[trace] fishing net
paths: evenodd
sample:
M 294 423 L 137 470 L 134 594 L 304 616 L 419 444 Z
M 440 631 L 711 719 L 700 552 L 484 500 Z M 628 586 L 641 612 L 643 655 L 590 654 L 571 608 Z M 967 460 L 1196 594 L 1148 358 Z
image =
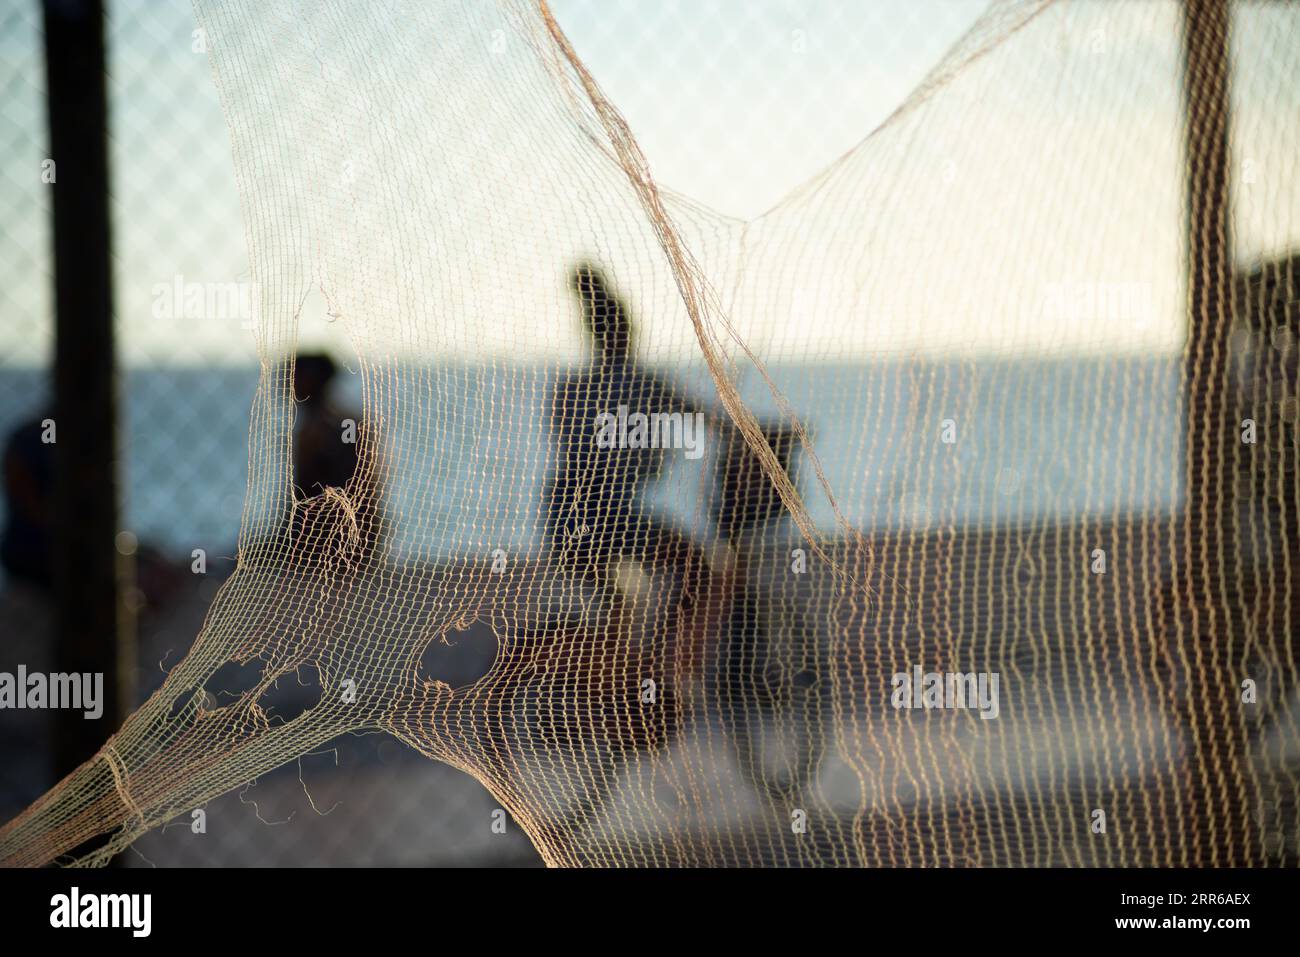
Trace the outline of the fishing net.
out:
M 1298 421 L 1300 12 L 1287 4 L 996 1 L 879 129 L 763 215 L 745 220 L 719 214 L 658 184 L 631 130 L 543 3 L 197 2 L 229 128 L 257 299 L 261 381 L 254 397 L 238 562 L 188 655 L 101 751 L 0 832 L 0 858 L 11 864 L 102 863 L 142 834 L 347 732 L 383 732 L 480 780 L 552 865 L 1254 865 L 1296 862 L 1300 762 Z M 296 360 L 302 303 L 319 294 L 346 333 L 363 396 L 348 479 L 302 490 L 295 476 Z M 428 663 L 430 650 L 461 641 L 496 645 L 488 672 L 454 688 Z M 288 681 L 314 690 L 308 707 L 276 708 L 275 692 Z

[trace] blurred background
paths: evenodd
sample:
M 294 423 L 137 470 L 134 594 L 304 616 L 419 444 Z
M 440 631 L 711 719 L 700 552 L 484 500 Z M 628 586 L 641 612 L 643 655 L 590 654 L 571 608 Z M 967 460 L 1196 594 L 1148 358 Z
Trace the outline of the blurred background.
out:
M 104 671 L 116 697 L 100 722 L 42 710 L 0 714 L 0 819 L 9 819 L 90 754 L 187 651 L 217 590 L 232 571 L 247 474 L 248 417 L 259 370 L 247 300 L 250 275 L 230 146 L 202 35 L 186 0 L 0 1 L 0 440 L 4 443 L 6 552 L 0 579 L 0 671 Z M 984 0 L 673 2 L 554 0 L 553 12 L 610 98 L 621 107 L 662 183 L 733 217 L 762 214 L 883 122 L 988 7 Z M 495 801 L 473 778 L 421 757 L 385 736 L 347 737 L 207 806 L 206 833 L 195 834 L 185 819 L 143 839 L 121 861 L 127 865 L 534 865 L 541 862 L 516 825 L 493 829 Z M 1183 329 L 1181 158 L 1173 150 L 1150 161 L 1166 165 L 1170 215 L 1161 236 L 1131 235 L 1135 246 L 1172 264 L 1168 284 L 1154 276 L 1114 315 L 1152 365 L 1150 404 L 1131 426 L 1175 413 Z M 301 322 L 301 349 L 331 355 L 338 369 L 329 387 L 340 407 L 359 402 L 346 341 L 323 301 L 308 299 Z M 1268 223 L 1300 221 L 1275 212 L 1279 203 L 1296 209 L 1300 194 L 1292 190 L 1235 208 L 1239 260 L 1279 258 L 1297 237 L 1251 232 L 1251 210 Z M 1244 187 L 1265 166 L 1292 168 L 1294 141 L 1251 135 L 1256 116 L 1247 98 L 1234 116 L 1244 148 L 1231 164 Z M 1270 32 L 1270 2 L 1236 4 L 1234 43 L 1250 44 L 1244 64 L 1263 51 L 1296 67 L 1295 40 Z M 1010 509 L 1038 507 L 1017 469 L 1005 463 L 991 478 Z M 1182 492 L 1173 481 L 1147 485 L 1151 500 L 1102 503 L 1172 512 Z M 1153 41 L 1159 56 L 1179 57 L 1178 5 L 1163 3 L 1170 33 Z M 102 142 L 105 162 L 72 169 L 48 166 L 58 140 L 66 155 L 91 157 Z M 923 522 L 925 506 L 900 493 L 887 520 Z M 1119 38 L 1088 32 L 1067 40 L 1100 56 Z M 1160 141 L 1182 121 L 1173 94 L 1162 106 Z M 1300 82 L 1290 91 L 1267 91 L 1273 108 L 1296 108 Z M 1065 472 L 1040 486 L 1069 506 Z M 847 502 L 850 518 L 862 526 L 886 519 Z M 1176 470 L 1173 448 L 1144 452 Z M 42 441 L 46 421 L 58 422 L 59 444 Z M 1124 452 L 1129 440 L 1120 434 L 1109 447 Z M 784 383 L 799 407 L 799 384 Z
M 0 670 L 103 670 L 120 695 L 113 713 L 93 722 L 45 711 L 5 711 L 0 722 L 0 819 L 8 820 L 98 747 L 131 705 L 153 691 L 194 640 L 212 597 L 232 569 L 247 472 L 248 411 L 259 372 L 253 336 L 241 295 L 249 274 L 230 144 L 201 34 L 186 0 L 118 0 L 54 3 L 52 9 L 79 21 L 102 19 L 102 28 L 51 38 L 40 0 L 0 0 L 0 427 L 10 484 L 0 515 L 14 527 L 12 498 L 26 494 L 40 506 L 64 493 L 99 503 L 67 533 L 86 543 L 84 569 L 106 568 L 116 588 L 61 583 L 47 551 L 55 529 L 13 533 L 15 559 L 0 572 Z M 880 4 L 865 13 L 851 4 L 765 2 L 738 9 L 729 3 L 599 3 L 565 0 L 552 6 L 576 46 L 629 117 L 666 182 L 735 216 L 760 213 L 883 120 L 985 8 L 983 0 Z M 351 737 L 207 806 L 207 833 L 193 834 L 187 820 L 147 837 L 120 861 L 126 865 L 533 865 L 540 860 L 518 828 L 491 829 L 496 803 L 472 777 L 422 758 L 386 736 Z M 54 446 L 40 443 L 41 423 L 54 415 L 57 356 L 54 185 L 69 193 L 102 190 L 111 309 L 103 316 L 77 302 L 93 283 L 70 277 L 64 333 L 69 366 L 77 367 L 79 401 L 111 421 L 97 452 L 106 476 L 70 466 L 80 477 L 56 494 Z M 334 387 L 342 404 L 353 395 L 344 342 L 320 301 L 304 306 L 303 344 L 341 360 Z M 107 162 L 102 183 L 67 169 L 50 168 L 52 124 L 65 123 L 74 156 L 103 129 Z M 96 40 L 102 44 L 104 115 L 85 114 Z M 90 231 L 82 247 L 69 247 L 68 277 L 103 246 Z M 48 70 L 61 71 L 73 88 L 55 103 Z M 808 102 L 830 102 L 849 105 L 829 115 L 806 109 Z M 84 208 L 67 212 L 70 223 L 95 219 Z M 206 302 L 184 303 L 196 283 Z M 116 408 L 104 408 L 100 389 L 115 396 Z

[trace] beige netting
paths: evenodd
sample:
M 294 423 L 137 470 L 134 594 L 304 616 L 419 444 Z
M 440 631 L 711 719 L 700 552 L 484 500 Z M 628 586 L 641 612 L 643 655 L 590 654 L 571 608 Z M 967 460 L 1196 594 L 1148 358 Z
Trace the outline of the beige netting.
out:
M 1300 247 L 1300 12 L 1293 5 L 1131 2 L 996 2 L 881 128 L 766 214 L 747 222 L 716 214 L 659 186 L 633 135 L 542 3 L 198 2 L 229 124 L 259 305 L 260 386 L 251 407 L 250 474 L 237 565 L 189 654 L 103 751 L 0 832 L 0 860 L 21 865 L 64 859 L 96 834 L 111 838 L 79 861 L 99 864 L 143 833 L 348 731 L 383 731 L 478 778 L 553 864 L 1173 865 L 1296 862 L 1300 756 L 1296 637 L 1300 603 L 1300 497 L 1296 476 Z M 346 328 L 365 391 L 354 479 L 309 499 L 294 494 L 292 366 L 301 304 L 316 289 Z M 428 647 L 490 628 L 499 647 L 489 673 L 452 689 L 422 665 Z M 287 717 L 267 706 L 275 681 L 316 681 L 320 702 Z M 234 662 L 254 677 L 234 701 L 207 694 L 217 670 Z M 667 448 L 641 448 L 641 413 Z

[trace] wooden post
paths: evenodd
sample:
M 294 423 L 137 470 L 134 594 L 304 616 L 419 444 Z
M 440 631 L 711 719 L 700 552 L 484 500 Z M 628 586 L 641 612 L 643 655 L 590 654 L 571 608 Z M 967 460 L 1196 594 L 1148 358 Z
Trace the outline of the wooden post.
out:
M 1185 700 L 1191 757 L 1190 778 L 1192 808 L 1182 846 L 1192 865 L 1253 864 L 1257 848 L 1251 846 L 1249 783 L 1236 663 L 1243 635 L 1234 580 L 1234 528 L 1235 424 L 1229 418 L 1228 369 L 1231 324 L 1230 121 L 1229 0 L 1184 0 L 1185 183 L 1187 202 L 1188 325 L 1185 352 L 1185 508 L 1180 525 L 1178 555 L 1183 612 L 1178 623 L 1177 652 L 1191 670 Z
M 78 710 L 59 710 L 55 717 L 55 772 L 61 778 L 93 755 L 119 725 L 125 704 L 120 685 L 117 520 L 115 359 L 112 311 L 103 9 L 100 0 L 45 0 L 44 13 L 50 155 L 54 161 L 53 230 L 56 325 L 54 371 L 56 437 L 55 447 L 53 576 L 56 602 L 54 667 L 59 673 L 99 672 L 103 674 L 103 717 L 90 721 Z

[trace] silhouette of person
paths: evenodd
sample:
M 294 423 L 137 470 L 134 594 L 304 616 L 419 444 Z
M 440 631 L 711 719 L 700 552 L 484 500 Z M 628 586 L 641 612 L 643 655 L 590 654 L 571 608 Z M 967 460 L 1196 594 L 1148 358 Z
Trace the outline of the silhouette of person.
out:
M 52 584 L 54 445 L 44 441 L 44 421 L 52 416 L 39 416 L 21 424 L 10 433 L 4 452 L 3 460 L 6 513 L 4 529 L 0 534 L 0 562 L 10 577 L 47 587 Z
M 294 390 L 298 408 L 294 465 L 295 484 L 305 496 L 317 495 L 329 486 L 343 487 L 355 472 L 357 463 L 357 443 L 344 441 L 344 420 L 351 417 L 354 422 L 360 417 L 339 408 L 330 394 L 330 386 L 337 373 L 337 366 L 327 354 L 303 354 L 296 359 L 294 371 Z
M 627 306 L 614 293 L 598 268 L 590 263 L 578 263 L 570 274 L 570 286 L 581 305 L 583 326 L 592 352 L 588 366 L 563 374 L 554 391 L 548 426 L 554 449 L 554 461 L 544 489 L 545 534 L 550 551 L 586 575 L 601 569 L 614 554 L 630 546 L 645 548 L 655 528 L 642 519 L 636 498 L 641 486 L 661 473 L 664 449 L 599 447 L 596 422 L 601 414 L 617 415 L 620 405 L 631 413 L 694 413 L 699 407 L 637 364 L 633 351 L 633 326 Z
M 296 539 L 314 551 L 325 546 L 335 518 L 328 518 L 335 505 L 317 500 L 327 489 L 346 491 L 350 510 L 349 522 L 354 521 L 363 544 L 362 554 L 368 553 L 379 537 L 378 510 L 377 450 L 371 448 L 367 464 L 362 462 L 361 451 L 368 434 L 360 413 L 341 406 L 331 394 L 331 385 L 336 376 L 337 366 L 329 356 L 321 353 L 304 353 L 295 359 L 293 377 L 294 396 L 297 403 L 293 464 L 296 495 L 301 504 L 308 499 L 316 499 L 298 512 Z
M 15 427 L 8 437 L 3 459 L 6 512 L 5 524 L 0 536 L 0 562 L 11 579 L 28 582 L 44 588 L 53 588 L 56 540 L 55 517 L 55 447 L 52 433 L 54 413 L 49 410 Z M 167 601 L 181 580 L 179 571 L 159 548 L 140 541 L 133 552 L 135 586 L 150 606 Z

